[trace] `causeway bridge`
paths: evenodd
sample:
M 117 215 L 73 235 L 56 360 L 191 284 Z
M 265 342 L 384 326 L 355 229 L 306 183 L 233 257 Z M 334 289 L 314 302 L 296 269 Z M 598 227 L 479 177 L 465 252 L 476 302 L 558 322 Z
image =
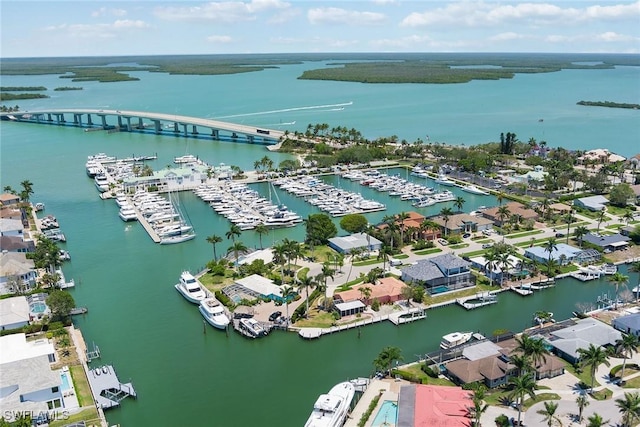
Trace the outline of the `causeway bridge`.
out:
M 265 144 L 269 145 L 277 144 L 284 135 L 284 131 L 194 117 L 170 114 L 136 111 L 97 109 L 52 109 L 50 110 L 6 112 L 0 113 L 0 120 L 77 127 L 82 128 L 86 131 L 97 130 L 132 132 L 142 132 L 166 135 L 203 138 Z

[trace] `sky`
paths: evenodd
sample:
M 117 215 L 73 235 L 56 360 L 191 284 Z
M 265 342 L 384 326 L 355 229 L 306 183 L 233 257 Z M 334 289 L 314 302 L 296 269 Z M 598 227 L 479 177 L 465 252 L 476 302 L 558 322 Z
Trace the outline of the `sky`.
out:
M 640 1 L 607 0 L 459 1 L 344 0 L 340 1 L 285 0 L 215 1 L 101 1 L 97 0 L 61 1 L 1 0 L 0 5 L 0 57 L 102 56 L 113 55 L 344 52 L 513 52 L 640 53 Z

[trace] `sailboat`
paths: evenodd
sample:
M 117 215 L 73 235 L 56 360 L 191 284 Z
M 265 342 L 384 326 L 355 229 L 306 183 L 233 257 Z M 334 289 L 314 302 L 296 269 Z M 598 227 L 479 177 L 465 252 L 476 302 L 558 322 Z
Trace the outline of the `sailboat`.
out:
M 176 213 L 179 219 L 167 229 L 161 233 L 159 233 L 160 237 L 160 245 L 179 243 L 190 240 L 196 237 L 193 227 L 187 223 L 182 212 L 181 211 L 178 203 L 173 201 L 170 192 L 169 195 L 169 200 L 173 206 Z

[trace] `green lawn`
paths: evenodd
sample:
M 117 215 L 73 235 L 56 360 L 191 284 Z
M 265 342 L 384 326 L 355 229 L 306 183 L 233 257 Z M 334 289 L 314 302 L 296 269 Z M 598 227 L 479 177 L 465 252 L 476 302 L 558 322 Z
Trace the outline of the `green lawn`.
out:
M 327 328 L 332 326 L 336 322 L 332 314 L 327 312 L 319 312 L 317 313 L 310 313 L 310 317 L 307 319 L 302 319 L 295 323 L 295 327 L 308 327 Z M 310 309 L 310 312 L 315 311 Z
M 300 269 L 297 274 L 298 279 L 304 279 L 307 275 L 310 269 L 308 268 L 310 267 L 305 267 L 301 269 Z
M 528 398 L 530 399 L 525 399 L 523 403 L 523 410 L 526 410 L 530 408 L 533 404 L 543 401 L 550 400 L 560 400 L 561 398 L 558 394 L 552 393 L 538 393 L 540 394 L 536 394 L 536 398 L 534 399 Z
M 487 286 L 489 285 L 476 284 L 476 286 L 449 293 L 442 295 L 432 296 L 426 295 L 422 303 L 429 305 L 441 303 L 446 301 L 455 300 L 455 299 L 474 295 L 478 293 L 496 289 L 495 287 Z
M 392 256 L 396 259 L 404 259 L 409 258 L 409 255 L 405 254 L 400 254 Z
M 86 406 L 93 405 L 94 401 L 85 372 L 81 365 L 74 365 L 70 367 L 71 375 L 75 389 L 75 392 L 79 402 L 80 406 Z
M 465 243 L 461 243 L 459 244 L 451 245 L 450 248 L 453 249 L 459 249 L 464 248 L 469 246 L 469 244 Z
M 636 377 L 624 382 L 626 383 L 621 387 L 625 388 L 629 388 L 636 389 L 636 390 L 640 389 L 640 377 Z
M 71 415 L 64 419 L 57 420 L 50 423 L 49 426 L 54 427 L 60 427 L 84 420 L 88 426 L 96 425 L 97 426 L 101 424 L 98 414 L 97 409 L 94 407 L 85 409 L 75 414 Z
M 467 252 L 460 255 L 463 257 L 474 257 L 476 256 L 485 254 L 487 251 L 487 249 L 482 249 L 484 250 L 480 250 L 469 252 Z
M 353 263 L 354 266 L 365 266 L 377 264 L 381 263 L 384 261 L 381 259 L 369 259 L 369 260 L 357 262 Z
M 606 400 L 611 398 L 613 394 L 613 393 L 610 389 L 606 388 L 601 390 L 600 390 L 593 393 L 591 395 L 594 399 L 599 400 Z
M 417 255 L 426 255 L 442 252 L 442 249 L 438 248 L 430 248 L 432 249 L 421 250 L 423 251 L 419 251 L 413 252 Z
M 588 368 L 582 369 L 579 374 L 571 363 L 565 362 L 565 370 L 570 373 L 576 377 L 582 382 L 588 386 L 591 386 L 591 377 L 590 372 Z M 594 383 L 594 387 L 598 387 L 600 385 L 596 379 Z
M 543 232 L 542 230 L 533 230 L 525 232 L 512 234 L 511 234 L 504 236 L 508 239 L 511 239 L 529 236 L 532 235 L 539 234 Z

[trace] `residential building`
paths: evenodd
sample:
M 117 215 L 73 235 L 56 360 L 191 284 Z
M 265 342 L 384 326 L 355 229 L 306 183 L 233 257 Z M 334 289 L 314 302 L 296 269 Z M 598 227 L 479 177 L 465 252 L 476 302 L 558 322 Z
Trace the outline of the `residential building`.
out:
M 505 279 L 511 276 L 518 276 L 523 272 L 521 259 L 513 255 L 508 255 L 508 266 L 498 262 L 493 265 L 488 265 L 487 259 L 483 256 L 474 257 L 469 259 L 473 267 L 483 272 L 490 280 L 501 281 L 504 275 Z M 528 274 L 526 271 L 524 275 Z
M 581 254 L 584 250 L 562 243 L 556 243 L 556 248 L 550 253 L 542 246 L 534 246 L 524 249 L 524 256 L 539 263 L 545 263 L 550 258 L 560 265 L 566 265 L 573 262 L 578 262 L 577 259 L 583 260 L 588 254 Z
M 611 252 L 624 249 L 629 246 L 630 237 L 618 233 L 610 235 L 602 235 L 591 233 L 589 233 L 583 236 L 583 241 L 590 243 L 597 246 L 601 248 L 606 252 Z
M 433 426 L 458 427 L 468 427 L 470 422 L 468 415 L 472 404 L 471 400 L 473 393 L 460 387 L 440 386 L 418 384 L 402 385 L 398 395 L 398 404 L 397 427 Z
M 412 265 L 402 269 L 402 273 L 401 280 L 409 284 L 420 284 L 425 286 L 427 292 L 432 295 L 475 285 L 475 278 L 470 269 L 471 263 L 451 253 L 448 253 L 431 258 L 420 260 L 416 263 Z
M 2 235 L 4 236 L 0 236 L 0 247 L 2 251 L 13 252 L 33 252 L 35 249 L 35 245 L 33 241 L 29 240 L 25 241 L 22 236 L 6 236 Z
M 509 202 L 504 205 L 508 210 L 510 215 L 518 215 L 521 221 L 530 220 L 537 221 L 538 217 L 538 213 L 531 209 L 527 208 L 523 205 L 517 202 Z M 482 210 L 481 212 L 482 216 L 492 221 L 496 226 L 502 226 L 503 220 L 499 215 L 500 206 Z M 504 217 L 504 222 L 508 222 L 509 218 L 505 218 Z
M 403 289 L 407 287 L 406 284 L 394 277 L 386 277 L 378 280 L 375 284 L 367 283 L 354 286 L 348 290 L 334 293 L 333 298 L 336 303 L 343 303 L 359 300 L 369 306 L 374 300 L 378 300 L 382 304 L 394 303 L 403 299 Z M 361 291 L 362 288 L 370 288 L 370 294 L 367 298 Z
M 284 298 L 282 294 L 282 289 L 271 280 L 257 274 L 253 274 L 242 279 L 238 279 L 232 284 L 222 289 L 223 293 L 236 302 L 238 302 L 243 299 L 251 300 L 260 299 L 270 299 L 275 301 L 284 302 Z M 289 299 L 294 298 L 290 295 Z
M 605 205 L 609 202 L 607 198 L 601 195 L 592 196 L 576 199 L 572 202 L 574 206 L 590 210 L 591 211 L 601 211 L 606 209 Z
M 364 233 L 355 233 L 348 236 L 331 238 L 328 243 L 331 248 L 342 254 L 348 254 L 355 249 L 370 251 L 378 250 L 382 247 L 382 242 L 374 237 Z
M 17 195 L 9 193 L 4 193 L 0 194 L 0 206 L 17 206 L 20 201 L 20 199 Z
M 24 230 L 24 226 L 21 220 L 18 219 L 0 218 L 0 236 L 19 236 L 19 237 L 23 236 Z
M 632 334 L 640 337 L 640 313 L 634 313 L 613 319 L 612 325 L 616 329 L 626 334 Z
M 543 183 L 545 178 L 548 174 L 541 165 L 535 165 L 533 170 L 526 173 L 522 175 L 515 176 L 514 179 L 517 182 L 531 184 L 535 186 L 539 185 Z
M 464 213 L 451 215 L 445 223 L 443 216 L 437 216 L 431 219 L 432 221 L 439 225 L 444 230 L 446 235 L 480 232 L 484 230 L 491 229 L 493 226 L 493 222 L 486 218 L 479 216 L 474 216 Z
M 0 299 L 0 330 L 8 330 L 20 328 L 29 324 L 30 318 L 30 309 L 26 296 L 18 296 L 4 299 Z
M 37 274 L 33 260 L 27 259 L 25 253 L 19 252 L 0 252 L 0 294 L 16 293 L 18 286 L 25 290 L 33 287 L 36 283 Z

